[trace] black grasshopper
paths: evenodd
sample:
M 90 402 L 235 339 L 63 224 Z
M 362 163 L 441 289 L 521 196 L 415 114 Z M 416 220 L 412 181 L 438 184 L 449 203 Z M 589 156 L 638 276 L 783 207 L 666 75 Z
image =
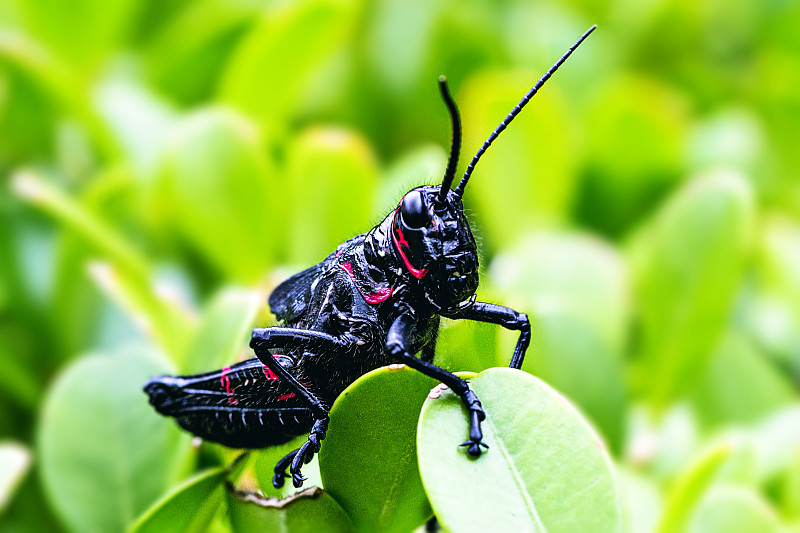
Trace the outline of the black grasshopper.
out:
M 235 448 L 258 448 L 284 443 L 299 435 L 310 434 L 306 443 L 276 463 L 273 485 L 281 487 L 289 469 L 295 488 L 302 485 L 301 467 L 318 452 L 328 426 L 328 408 L 347 386 L 366 372 L 393 362 L 403 363 L 449 386 L 462 400 L 469 413 L 469 435 L 463 445 L 470 456 L 479 456 L 487 445 L 482 442 L 481 422 L 486 418 L 480 402 L 466 381 L 432 364 L 440 316 L 493 323 L 521 332 L 509 366 L 520 369 L 530 338 L 530 324 L 527 315 L 502 306 L 474 301 L 479 282 L 477 246 L 463 212 L 462 195 L 479 158 L 537 91 L 595 27 L 591 28 L 548 70 L 490 136 L 471 161 L 456 189 L 451 188 L 460 150 L 461 132 L 459 113 L 442 77 L 438 84 L 452 120 L 452 144 L 448 163 L 441 186 L 420 186 L 407 193 L 393 211 L 374 228 L 343 243 L 323 261 L 281 283 L 269 297 L 269 306 L 283 326 L 253 330 L 250 345 L 256 357 L 215 372 L 183 377 L 162 376 L 153 379 L 144 386 L 152 405 L 162 414 L 174 417 L 180 426 L 197 436 Z

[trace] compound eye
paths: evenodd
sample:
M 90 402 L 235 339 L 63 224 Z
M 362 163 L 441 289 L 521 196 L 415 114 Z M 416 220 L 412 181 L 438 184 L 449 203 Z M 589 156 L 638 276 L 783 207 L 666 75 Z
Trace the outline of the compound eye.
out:
M 401 211 L 402 219 L 406 226 L 410 228 L 417 229 L 421 228 L 429 222 L 429 218 L 427 212 L 424 202 L 422 193 L 418 190 L 414 190 L 405 195 L 401 204 Z

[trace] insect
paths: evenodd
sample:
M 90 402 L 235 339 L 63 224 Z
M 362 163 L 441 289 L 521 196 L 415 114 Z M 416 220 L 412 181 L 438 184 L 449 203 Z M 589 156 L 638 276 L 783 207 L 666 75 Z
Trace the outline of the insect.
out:
M 520 333 L 509 367 L 520 369 L 532 334 L 527 315 L 499 305 L 475 301 L 479 282 L 477 246 L 463 212 L 462 197 L 478 159 L 538 90 L 595 28 L 588 29 L 527 93 L 477 151 L 456 188 L 451 189 L 460 152 L 461 128 L 459 113 L 443 77 L 439 79 L 440 92 L 452 119 L 452 145 L 442 185 L 417 187 L 405 194 L 396 209 L 374 228 L 343 243 L 323 261 L 287 279 L 272 292 L 267 302 L 282 326 L 253 329 L 250 345 L 256 357 L 213 372 L 182 377 L 162 376 L 151 379 L 144 388 L 152 404 L 161 414 L 173 417 L 181 427 L 202 438 L 237 448 L 259 448 L 287 442 L 298 435 L 310 434 L 305 442 L 276 463 L 273 484 L 279 488 L 290 475 L 296 488 L 305 481 L 300 468 L 317 454 L 329 424 L 328 409 L 340 393 L 353 381 L 370 370 L 392 363 L 403 363 L 447 385 L 460 397 L 468 411 L 469 425 L 467 440 L 461 444 L 469 455 L 477 458 L 486 448 L 480 426 L 486 415 L 478 398 L 466 381 L 432 364 L 440 317 L 493 323 Z

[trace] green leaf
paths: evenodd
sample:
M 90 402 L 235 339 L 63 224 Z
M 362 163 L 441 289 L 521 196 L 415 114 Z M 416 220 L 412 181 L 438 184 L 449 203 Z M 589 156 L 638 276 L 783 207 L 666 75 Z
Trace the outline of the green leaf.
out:
M 67 66 L 42 50 L 40 43 L 31 41 L 18 34 L 4 32 L 0 34 L 0 128 L 0 160 L 8 158 L 15 163 L 29 164 L 32 159 L 36 160 L 52 157 L 57 138 L 57 123 L 65 119 L 74 120 L 89 134 L 96 148 L 105 156 L 112 157 L 118 155 L 117 147 L 98 115 L 91 105 L 84 81 L 76 78 Z
M 249 533 L 259 531 L 274 533 L 349 533 L 355 530 L 347 515 L 332 497 L 317 487 L 312 487 L 283 500 L 267 499 L 253 493 L 245 493 L 228 491 L 228 503 L 229 515 L 234 533 Z
M 31 455 L 29 450 L 23 445 L 8 441 L 4 442 L 0 442 L 0 513 L 3 511 L 12 499 L 17 488 L 25 476 L 29 468 L 31 461 Z
M 197 333 L 180 362 L 182 371 L 189 374 L 207 371 L 221 367 L 239 359 L 239 355 L 247 345 L 249 334 L 258 311 L 266 298 L 258 291 L 235 288 L 227 288 L 219 292 L 206 306 L 197 329 Z
M 195 112 L 181 123 L 164 155 L 159 176 L 159 189 L 162 193 L 159 209 L 169 212 L 177 231 L 219 271 L 235 280 L 251 283 L 260 279 L 273 259 L 276 230 L 285 223 L 273 213 L 280 194 L 271 160 L 264 154 L 259 130 L 245 117 L 225 108 L 212 108 Z
M 372 371 L 356 380 L 338 397 L 331 410 L 330 428 L 319 455 L 320 470 L 324 487 L 346 511 L 359 531 L 374 532 L 405 532 L 422 525 L 432 515 L 419 475 L 417 464 L 416 436 L 419 414 L 428 392 L 436 385 L 436 381 L 402 365 L 394 365 Z
M 169 353 L 174 356 L 183 350 L 185 339 L 184 333 L 191 330 L 191 321 L 184 308 L 168 296 L 153 290 L 153 273 L 147 259 L 131 246 L 117 230 L 36 172 L 23 170 L 15 174 L 12 180 L 12 189 L 20 197 L 50 215 L 63 226 L 72 230 L 95 250 L 107 258 L 109 262 L 94 261 L 89 267 L 89 273 L 100 287 L 132 315 L 133 320 Z
M 795 404 L 776 412 L 753 428 L 752 434 L 757 466 L 757 478 L 763 482 L 768 482 L 781 475 L 788 470 L 796 458 L 797 450 L 797 444 L 800 440 L 800 407 Z
M 308 90 L 313 76 L 327 60 L 333 56 L 347 40 L 354 26 L 355 16 L 361 3 L 345 0 L 304 0 L 279 4 L 266 11 L 259 22 L 241 42 L 229 63 L 221 83 L 221 94 L 223 99 L 266 123 L 280 126 L 298 107 Z
M 227 472 L 227 468 L 219 467 L 197 475 L 173 490 L 144 513 L 129 529 L 128 533 L 203 533 L 225 499 L 224 483 Z
M 114 2 L 105 2 L 101 0 L 76 0 L 68 3 L 52 2 L 45 0 L 18 0 L 20 12 L 28 28 L 41 42 L 45 43 L 53 54 L 67 61 L 70 65 L 87 69 L 94 67 L 120 43 L 141 2 L 134 0 L 118 0 Z M 81 31 L 74 30 L 81 27 Z
M 3 396 L 29 409 L 33 410 L 39 402 L 43 387 L 37 378 L 37 371 L 32 362 L 20 358 L 16 352 L 3 337 L 0 337 L 0 366 L 4 369 L 0 374 L 0 386 L 2 386 Z
M 148 44 L 143 54 L 149 77 L 161 92 L 185 104 L 191 104 L 203 99 L 210 99 L 216 90 L 219 76 L 228 64 L 232 52 L 251 23 L 257 18 L 259 6 L 253 2 L 234 2 L 214 0 L 184 4 L 181 12 L 158 32 Z
M 796 398 L 795 387 L 765 355 L 740 334 L 728 333 L 711 360 L 707 371 L 700 381 L 693 397 L 695 411 L 704 423 L 710 426 L 740 423 L 754 422 L 789 404 Z M 747 398 L 747 402 L 742 402 L 741 398 Z
M 586 108 L 588 112 L 582 127 L 588 142 L 585 160 L 586 176 L 578 203 L 579 218 L 588 222 L 593 226 L 614 234 L 624 232 L 638 219 L 650 211 L 653 205 L 682 175 L 682 162 L 689 121 L 689 107 L 683 95 L 656 77 L 619 75 L 607 78 L 606 83 L 588 84 L 594 89 Z
M 688 467 L 675 481 L 668 494 L 657 532 L 662 533 L 670 533 L 684 531 L 688 524 L 704 493 L 712 483 L 720 468 L 728 458 L 731 450 L 728 444 L 722 443 L 707 450 Z
M 143 186 L 133 192 L 142 195 L 147 205 L 141 206 L 141 215 L 148 217 L 154 216 L 151 209 L 159 206 L 159 199 L 145 197 L 152 185 L 151 181 L 157 167 L 160 153 L 170 131 L 177 119 L 177 112 L 167 105 L 159 96 L 143 86 L 121 76 L 108 79 L 99 85 L 94 95 L 94 102 L 108 130 L 124 155 L 124 159 L 131 172 Z
M 576 403 L 602 431 L 613 450 L 620 450 L 624 436 L 624 409 L 626 397 L 623 355 L 630 317 L 629 276 L 624 263 L 618 252 L 602 241 L 590 236 L 568 232 L 548 232 L 531 235 L 497 256 L 489 267 L 489 278 L 503 295 L 499 301 L 528 313 L 532 324 L 533 338 L 523 369 L 542 378 Z M 512 346 L 503 349 L 511 354 Z
M 287 232 L 288 259 L 290 263 L 306 265 L 318 262 L 332 252 L 339 243 L 368 230 L 373 226 L 372 206 L 379 174 L 376 159 L 371 147 L 362 137 L 351 131 L 327 128 L 312 128 L 305 131 L 292 140 L 287 152 L 287 183 L 280 192 L 282 204 L 292 209 L 285 208 L 282 226 Z
M 505 351 L 500 349 L 499 337 L 504 334 L 510 334 L 494 324 L 464 320 L 452 320 L 444 318 L 441 322 L 434 361 L 436 365 L 453 372 L 465 371 L 476 372 L 498 366 L 507 366 L 514 351 L 512 347 Z M 510 332 L 514 343 L 518 337 L 518 332 Z M 478 300 L 487 301 L 478 295 Z M 489 298 L 488 301 L 498 301 Z
M 784 363 L 796 368 L 800 365 L 800 283 L 800 273 L 796 267 L 800 262 L 800 225 L 796 220 L 776 214 L 772 214 L 766 217 L 761 227 L 756 267 L 758 289 L 753 304 L 747 309 L 751 316 L 751 328 L 759 344 L 765 348 L 769 355 Z
M 522 369 L 544 380 L 577 404 L 580 408 L 600 430 L 612 449 L 617 452 L 622 449 L 626 433 L 624 416 L 627 399 L 624 369 L 621 353 L 613 350 L 603 341 L 601 333 L 568 310 L 554 306 L 534 314 L 533 325 L 535 340 L 529 348 Z
M 718 344 L 731 315 L 733 300 L 740 283 L 745 256 L 749 246 L 753 223 L 753 196 L 748 184 L 735 174 L 719 173 L 698 178 L 679 191 L 657 215 L 651 226 L 639 236 L 633 249 L 633 258 L 642 323 L 642 364 L 636 385 L 646 392 L 654 405 L 660 407 L 694 385 Z
M 622 499 L 624 521 L 627 526 L 625 530 L 630 533 L 651 533 L 655 530 L 663 505 L 663 499 L 658 486 L 650 479 L 630 469 L 619 467 L 617 471 Z
M 695 512 L 687 529 L 688 533 L 777 533 L 783 530 L 775 512 L 763 498 L 750 488 L 733 486 L 720 486 L 713 489 L 705 496 Z
M 47 396 L 40 421 L 37 447 L 45 490 L 53 507 L 70 530 L 78 532 L 88 531 L 121 532 L 176 480 L 187 459 L 189 440 L 172 421 L 159 415 L 149 406 L 142 387 L 150 376 L 171 371 L 161 359 L 146 350 L 139 349 L 117 354 L 98 354 L 79 359 L 60 376 Z
M 484 440 L 491 448 L 478 458 L 471 458 L 458 446 L 468 434 L 467 412 L 459 398 L 449 390 L 427 397 L 419 423 L 418 440 L 419 464 L 424 486 L 439 522 L 446 531 L 464 532 L 479 531 L 526 531 L 545 532 L 620 531 L 622 526 L 621 507 L 610 461 L 602 443 L 587 423 L 564 398 L 538 379 L 524 372 L 503 368 L 486 370 L 471 381 L 471 386 L 481 401 L 487 415 L 483 425 Z
M 646 470 L 649 477 L 661 482 L 673 480 L 691 460 L 700 445 L 700 436 L 695 413 L 685 404 L 679 404 L 664 412 L 655 413 L 645 405 L 639 404 L 629 410 L 627 456 L 634 465 Z
M 503 293 L 503 298 L 531 314 L 534 321 L 537 312 L 550 310 L 554 307 L 565 310 L 591 327 L 608 349 L 620 352 L 625 346 L 631 311 L 630 289 L 631 281 L 627 266 L 619 251 L 606 242 L 588 234 L 568 231 L 549 231 L 530 234 L 514 245 L 503 250 L 490 264 L 488 274 L 493 286 Z

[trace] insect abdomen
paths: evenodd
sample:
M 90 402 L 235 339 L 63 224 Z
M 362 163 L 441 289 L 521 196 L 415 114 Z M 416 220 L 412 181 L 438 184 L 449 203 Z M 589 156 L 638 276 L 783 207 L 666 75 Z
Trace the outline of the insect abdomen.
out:
M 234 448 L 260 448 L 286 442 L 309 431 L 314 420 L 308 409 L 299 398 L 279 381 L 277 377 L 257 359 L 254 358 L 217 371 L 189 376 L 162 376 L 151 379 L 143 388 L 150 398 L 150 402 L 159 413 L 175 418 L 179 425 L 196 436 Z

